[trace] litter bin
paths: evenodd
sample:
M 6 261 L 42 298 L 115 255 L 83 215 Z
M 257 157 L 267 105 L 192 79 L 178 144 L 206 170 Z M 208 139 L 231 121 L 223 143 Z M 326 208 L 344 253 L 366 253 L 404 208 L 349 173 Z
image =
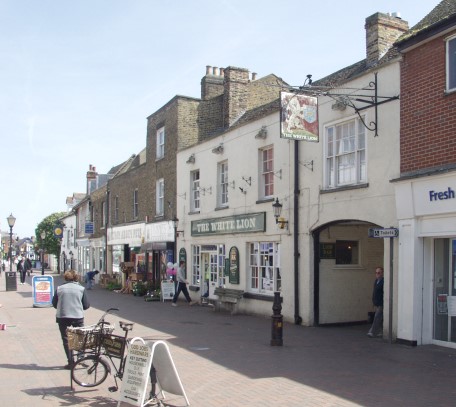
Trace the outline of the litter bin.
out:
M 16 272 L 7 272 L 5 273 L 6 283 L 6 291 L 17 291 L 17 281 Z

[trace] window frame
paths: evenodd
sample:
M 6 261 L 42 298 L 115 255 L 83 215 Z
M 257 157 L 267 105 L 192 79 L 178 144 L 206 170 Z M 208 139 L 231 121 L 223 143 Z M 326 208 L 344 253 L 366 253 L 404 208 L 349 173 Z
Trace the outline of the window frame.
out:
M 274 242 L 249 242 L 247 248 L 248 258 L 247 262 L 248 272 L 248 280 L 246 285 L 248 292 L 263 295 L 273 296 L 275 291 L 281 291 L 281 268 L 280 251 L 281 247 L 280 243 Z M 272 269 L 272 278 L 269 276 L 269 283 L 272 281 L 270 288 L 266 289 L 264 285 L 266 277 L 262 277 L 266 273 L 267 269 Z M 272 260 L 272 264 L 267 265 L 264 261 L 267 254 L 268 260 Z M 264 280 L 260 281 L 260 277 Z
M 218 199 L 218 207 L 227 207 L 229 204 L 229 196 L 228 189 L 229 185 L 228 178 L 229 174 L 228 159 L 218 163 L 217 177 L 218 181 L 217 183 Z
M 163 126 L 156 130 L 156 159 L 159 160 L 163 158 L 164 158 L 165 140 L 165 127 Z
M 119 198 L 117 194 L 114 198 L 114 219 L 115 223 L 118 223 L 119 219 Z
M 456 34 L 446 39 L 445 53 L 446 61 L 446 88 L 447 92 L 456 92 Z
M 367 167 L 368 169 L 367 156 L 366 129 L 362 121 L 359 117 L 354 116 L 325 126 L 324 137 L 325 137 L 324 152 L 324 188 L 328 190 L 344 187 L 365 184 L 367 181 Z M 349 180 L 341 180 L 344 175 Z M 350 126 L 354 128 L 350 134 Z M 363 117 L 364 122 L 366 117 Z M 351 161 L 354 163 L 352 166 Z
M 190 183 L 191 205 L 191 211 L 194 212 L 199 212 L 200 210 L 200 206 L 201 202 L 200 197 L 200 171 L 198 168 L 197 170 L 191 171 L 190 174 Z M 197 178 L 195 177 L 197 174 Z
M 164 216 L 164 187 L 165 189 L 164 182 L 164 178 L 161 178 L 156 181 L 156 209 L 155 207 L 156 212 L 156 216 Z
M 274 176 L 274 146 L 270 145 L 263 148 L 259 149 L 259 173 L 260 183 L 259 181 L 260 188 L 259 195 L 260 193 L 260 198 L 265 199 L 270 198 L 274 196 L 274 183 L 275 185 Z
M 138 189 L 135 189 L 133 192 L 133 218 L 136 219 L 139 217 L 139 193 Z

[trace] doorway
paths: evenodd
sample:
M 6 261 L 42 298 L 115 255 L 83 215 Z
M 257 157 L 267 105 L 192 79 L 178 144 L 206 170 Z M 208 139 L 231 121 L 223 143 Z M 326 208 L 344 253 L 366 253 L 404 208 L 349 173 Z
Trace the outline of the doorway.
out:
M 434 240 L 434 285 L 433 289 L 434 295 L 434 314 L 433 340 L 449 343 L 456 343 L 456 286 L 456 239 L 443 238 Z

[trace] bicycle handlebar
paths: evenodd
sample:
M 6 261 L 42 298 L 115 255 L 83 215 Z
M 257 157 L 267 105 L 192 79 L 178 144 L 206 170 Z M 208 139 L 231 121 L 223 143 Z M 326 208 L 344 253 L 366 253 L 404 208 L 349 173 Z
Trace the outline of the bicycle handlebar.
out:
M 117 308 L 110 308 L 102 315 L 103 316 L 99 319 L 98 324 L 103 324 L 105 319 L 106 315 L 111 313 L 115 311 L 119 311 L 119 309 Z

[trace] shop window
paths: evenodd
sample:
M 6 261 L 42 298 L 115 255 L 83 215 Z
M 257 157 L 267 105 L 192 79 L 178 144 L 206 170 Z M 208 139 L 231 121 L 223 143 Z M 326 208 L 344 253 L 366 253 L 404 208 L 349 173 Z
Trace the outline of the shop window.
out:
M 358 242 L 356 241 L 337 240 L 336 243 L 335 248 L 336 264 L 343 265 L 350 265 L 348 264 L 354 265 L 359 264 L 359 255 Z
M 268 242 L 255 242 L 249 244 L 249 274 L 248 289 L 250 292 L 262 294 L 273 295 L 274 291 L 280 291 L 281 289 L 280 251 L 280 246 L 278 243 Z
M 200 281 L 201 276 L 200 261 L 200 246 L 192 246 L 192 255 L 191 284 L 195 286 L 198 286 Z

